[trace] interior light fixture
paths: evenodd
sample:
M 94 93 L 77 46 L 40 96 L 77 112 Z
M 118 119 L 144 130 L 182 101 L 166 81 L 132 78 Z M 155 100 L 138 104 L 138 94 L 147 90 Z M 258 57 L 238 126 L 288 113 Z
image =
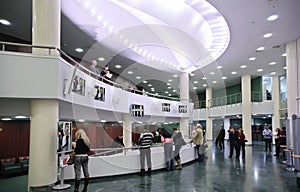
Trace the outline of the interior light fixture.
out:
M 172 82 L 174 80 L 170 79 L 169 78 L 168 82 Z
M 176 92 L 176 90 L 173 90 L 173 92 Z
M 141 79 L 141 77 L 139 76 L 137 76 L 136 79 Z
M 172 94 L 168 94 L 168 96 L 172 96 Z
M 108 122 L 105 120 L 100 120 L 101 124 L 102 123 Z
M 214 72 L 210 72 L 210 75 L 214 75 L 216 73 Z
M 221 69 L 223 67 L 221 66 L 217 66 L 217 69 Z
M 242 69 L 247 67 L 247 65 L 241 65 L 240 68 L 242 68 Z
M 195 76 L 195 74 L 194 73 L 190 73 L 190 76 Z
M 272 15 L 267 18 L 268 21 L 273 21 L 277 19 L 278 19 L 278 15 L 274 14 L 276 15 Z
M 133 72 L 131 71 L 126 72 L 129 74 L 133 74 Z
M 166 85 L 170 86 L 172 84 L 170 83 L 166 83 Z
M 17 119 L 24 119 L 28 117 L 22 115 L 18 115 L 14 117 Z
M 266 48 L 264 47 L 259 47 L 255 50 L 260 51 L 262 51 Z
M 236 71 L 232 71 L 231 74 L 233 74 L 233 75 L 238 73 Z
M 98 60 L 101 61 L 105 61 L 105 58 L 103 57 L 99 57 Z
M 260 68 L 261 69 L 257 69 L 257 72 L 262 72 L 264 70 Z
M 203 84 L 203 87 L 207 87 L 207 84 Z
M 288 68 L 285 66 L 282 68 L 286 70 Z
M 268 38 L 272 36 L 274 34 L 270 33 L 267 33 L 263 35 L 264 38 Z
M 208 79 L 206 77 L 202 77 L 203 81 L 204 80 Z
M 215 84 L 218 82 L 216 81 L 211 82 Z
M 84 51 L 82 48 L 76 48 L 75 51 L 80 53 Z
M 0 23 L 4 25 L 11 25 L 11 23 L 7 20 L 3 19 L 0 19 Z
M 7 118 L 3 118 L 0 120 L 5 121 L 9 121 L 13 119 L 9 118 L 5 117 Z
M 223 76 L 225 77 L 222 77 L 223 80 L 227 79 L 227 77 Z
M 78 122 L 85 122 L 85 120 L 83 119 L 79 119 Z
M 175 77 L 175 78 L 179 76 L 176 74 L 174 74 L 173 77 Z
M 275 65 L 277 63 L 275 62 L 270 62 L 269 65 Z
M 146 84 L 148 82 L 145 80 L 142 82 Z
M 282 56 L 285 56 L 283 57 L 287 56 L 287 53 L 283 53 Z
M 123 66 L 119 65 L 115 65 L 115 67 L 119 69 L 120 68 Z
M 249 60 L 252 61 L 256 60 L 256 58 L 254 57 L 250 57 Z
M 276 72 L 272 72 L 269 74 L 274 75 L 276 74 Z
M 167 87 L 169 89 L 173 89 L 171 87 Z
M 164 92 L 167 94 L 170 92 L 166 91 Z
M 198 87 L 193 87 L 194 90 L 198 89 L 196 88 Z
M 196 84 L 199 82 L 197 81 L 192 82 L 195 84 Z
M 148 87 L 152 87 L 152 85 L 150 84 L 148 84 Z

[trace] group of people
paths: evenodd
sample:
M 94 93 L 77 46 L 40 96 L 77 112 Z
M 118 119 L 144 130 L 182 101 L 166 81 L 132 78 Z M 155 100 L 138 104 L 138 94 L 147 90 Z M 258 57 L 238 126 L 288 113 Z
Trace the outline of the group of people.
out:
M 102 71 L 101 70 L 101 74 L 99 71 L 97 67 L 97 61 L 95 60 L 94 59 L 91 63 L 90 67 L 90 71 L 94 73 L 93 75 L 95 78 L 99 78 L 97 76 L 101 75 L 104 79 L 104 81 L 105 81 L 111 78 L 112 76 L 112 74 L 110 73 L 108 65 L 105 65 Z
M 164 148 L 164 153 L 166 168 L 166 170 L 175 170 L 173 169 L 181 170 L 182 168 L 180 156 L 180 150 L 182 146 L 186 144 L 182 136 L 181 132 L 176 128 L 173 129 L 173 134 L 170 133 L 164 128 L 158 130 L 159 134 L 160 134 L 160 138 Z M 143 132 L 140 136 L 138 142 L 140 153 L 140 165 L 141 169 L 140 171 L 140 175 L 143 176 L 147 173 L 149 175 L 151 175 L 151 169 L 152 165 L 151 160 L 151 149 L 150 149 L 154 140 L 154 135 L 145 127 Z M 145 166 L 145 160 L 147 160 L 147 171 L 146 171 Z M 173 144 L 174 142 L 175 150 L 173 155 L 173 153 Z M 174 166 L 174 159 L 177 163 L 177 166 Z
M 245 143 L 247 142 L 246 137 L 244 133 L 242 128 L 235 130 L 232 126 L 229 130 L 229 135 L 230 151 L 229 158 L 232 158 L 234 150 L 235 150 L 236 158 L 237 159 L 241 158 L 240 157 L 240 151 L 242 151 L 242 158 L 245 159 Z
M 272 136 L 274 136 L 275 144 L 275 152 L 274 156 L 279 156 L 280 150 L 280 145 L 285 145 L 286 143 L 286 134 L 284 129 L 282 130 L 279 129 L 281 128 L 276 128 L 273 133 L 272 131 L 268 125 L 266 125 L 262 133 L 264 139 L 265 145 L 265 151 L 267 152 L 269 149 L 269 152 L 272 152 L 271 148 L 272 140 Z

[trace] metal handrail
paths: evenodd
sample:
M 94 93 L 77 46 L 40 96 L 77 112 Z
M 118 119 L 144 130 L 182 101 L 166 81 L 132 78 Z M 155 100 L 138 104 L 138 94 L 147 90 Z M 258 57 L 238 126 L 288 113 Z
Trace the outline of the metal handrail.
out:
M 60 53 L 60 57 L 64 57 L 71 61 L 72 63 L 68 62 L 71 64 L 85 72 L 89 75 L 93 77 L 96 77 L 99 81 L 106 82 L 111 85 L 115 87 L 123 89 L 123 90 L 137 94 L 143 95 L 151 97 L 169 100 L 176 101 L 180 101 L 180 99 L 179 98 L 175 98 L 162 95 L 158 95 L 146 92 L 141 91 L 133 88 L 129 88 L 117 83 L 110 80 L 105 79 L 100 75 L 94 73 L 79 63 L 67 54 L 60 49 L 56 47 L 51 46 L 35 45 L 24 44 L 20 43 L 16 43 L 6 42 L 0 41 L 2 51 L 5 51 L 6 46 L 14 46 L 31 48 L 48 49 L 48 55 L 51 55 L 51 50 L 56 50 Z M 20 51 L 16 51 L 14 52 L 18 52 Z

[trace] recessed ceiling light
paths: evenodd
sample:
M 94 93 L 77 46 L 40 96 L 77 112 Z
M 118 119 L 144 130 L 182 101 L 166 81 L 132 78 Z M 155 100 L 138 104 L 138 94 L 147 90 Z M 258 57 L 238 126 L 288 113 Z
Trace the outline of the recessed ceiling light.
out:
M 198 88 L 197 87 L 193 87 L 194 90 Z
M 129 74 L 133 74 L 133 72 L 131 71 L 126 72 Z
M 223 67 L 221 66 L 217 66 L 217 69 L 221 69 Z
M 120 68 L 123 66 L 119 65 L 115 65 L 115 67 L 119 69 Z
M 168 82 L 172 82 L 174 80 L 170 79 L 169 78 Z
M 262 51 L 266 48 L 264 47 L 259 47 L 255 50 L 260 51 Z
M 269 74 L 274 75 L 276 74 L 276 72 L 272 72 Z
M 257 69 L 257 72 L 262 72 L 264 70 L 260 68 L 261 69 Z
M 264 38 L 268 38 L 272 36 L 274 34 L 270 33 L 267 33 L 263 35 Z
M 84 51 L 82 48 L 76 48 L 75 51 L 80 53 Z
M 175 77 L 175 78 L 179 76 L 176 74 L 174 74 L 173 77 Z
M 235 71 L 231 72 L 231 74 L 238 74 L 236 73 L 238 72 Z
M 151 89 L 152 92 L 155 92 L 155 89 Z
M 288 68 L 285 66 L 282 68 L 286 70 Z
M 141 79 L 141 77 L 139 76 L 137 76 L 136 79 Z
M 216 81 L 211 82 L 215 84 L 218 82 Z
M 150 84 L 148 84 L 148 87 L 152 87 L 152 85 Z
M 176 90 L 173 90 L 173 92 L 176 92 Z
M 204 77 L 201 79 L 205 80 L 208 78 Z
M 210 72 L 211 75 L 214 75 L 216 73 L 214 72 Z
M 227 77 L 222 77 L 223 80 L 227 79 Z
M 287 53 L 283 53 L 282 56 L 287 56 Z
M 78 122 L 85 122 L 85 120 L 83 119 L 79 119 Z
M 7 20 L 3 19 L 0 19 L 0 23 L 4 25 L 11 25 L 11 23 Z
M 105 120 L 100 120 L 101 123 L 105 123 L 107 121 Z
M 275 62 L 270 62 L 269 65 L 275 65 L 277 63 Z
M 170 92 L 166 91 L 164 92 L 167 94 Z
M 145 81 L 144 79 L 143 83 L 147 83 L 146 79 Z
M 242 68 L 242 69 L 247 67 L 247 65 L 241 65 L 240 68 Z
M 255 57 L 251 57 L 250 56 L 249 60 L 253 61 L 257 59 Z
M 9 118 L 3 118 L 0 120 L 5 121 L 9 121 L 13 119 Z
M 28 117 L 21 115 L 15 116 L 16 119 L 24 119 Z
M 203 84 L 203 87 L 207 87 L 207 84 Z
M 196 84 L 199 82 L 197 81 L 192 82 L 195 84 Z
M 278 15 L 272 15 L 268 17 L 267 20 L 269 21 L 273 21 L 277 19 L 278 17 Z
M 167 87 L 169 89 L 173 89 L 171 87 Z
M 99 57 L 98 60 L 101 61 L 105 61 L 105 58 L 103 57 Z
M 167 86 L 168 84 L 168 86 L 172 84 L 170 83 L 166 83 Z
M 172 96 L 172 94 L 168 94 L 168 96 Z

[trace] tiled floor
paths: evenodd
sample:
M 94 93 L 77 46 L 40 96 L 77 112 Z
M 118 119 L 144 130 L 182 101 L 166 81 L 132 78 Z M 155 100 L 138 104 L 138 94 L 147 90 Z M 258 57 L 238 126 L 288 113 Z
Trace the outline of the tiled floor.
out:
M 208 149 L 206 162 L 195 162 L 185 165 L 181 171 L 169 171 L 161 170 L 153 172 L 152 176 L 139 177 L 135 174 L 95 179 L 91 180 L 88 191 L 93 192 L 126 192 L 124 191 L 133 192 L 161 192 L 175 192 L 179 191 L 190 192 L 203 192 L 207 191 L 226 192 L 239 192 L 243 191 L 264 192 L 293 192 L 300 191 L 297 187 L 295 172 L 290 172 L 286 170 L 286 165 L 282 164 L 282 157 L 274 157 L 272 153 L 265 152 L 262 143 L 258 143 L 251 146 L 246 147 L 246 160 L 232 158 L 228 159 L 228 146 L 224 153 L 214 147 Z M 4 180 L 0 180 L 0 191 L 14 191 L 12 186 L 8 189 L 2 188 Z M 51 191 L 51 189 L 46 189 L 34 190 L 35 191 Z M 68 192 L 73 191 L 73 185 L 71 188 L 63 191 Z M 74 184 L 71 180 L 69 183 Z M 80 188 L 82 189 L 83 183 Z

